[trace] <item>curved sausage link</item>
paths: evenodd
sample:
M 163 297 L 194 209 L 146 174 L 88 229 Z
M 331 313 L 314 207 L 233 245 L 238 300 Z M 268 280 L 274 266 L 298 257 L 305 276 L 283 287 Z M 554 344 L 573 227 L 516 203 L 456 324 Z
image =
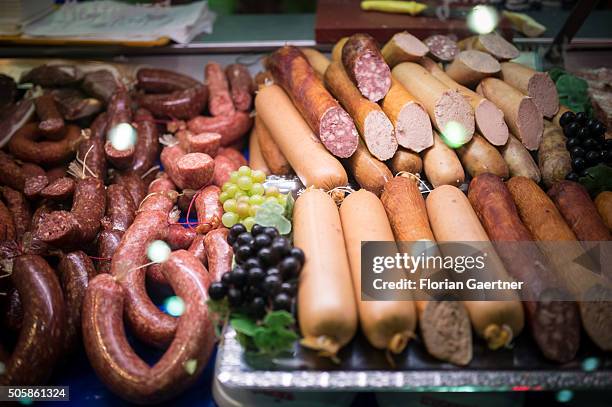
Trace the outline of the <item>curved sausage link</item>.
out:
M 63 344 L 65 321 L 65 306 L 60 284 L 53 270 L 42 257 L 34 255 L 22 255 L 14 260 L 13 271 L 11 277 L 13 283 L 20 294 L 24 311 L 23 325 L 15 348 L 7 363 L 5 372 L 0 374 L 0 385 L 37 385 L 45 382 L 48 378 L 63 349 Z
M 112 276 L 105 274 L 97 276 L 91 283 L 87 291 L 83 308 L 83 334 L 85 346 L 89 360 L 100 379 L 115 393 L 126 400 L 135 403 L 158 403 L 169 399 L 194 383 L 206 365 L 214 345 L 214 334 L 207 306 L 206 272 L 200 262 L 187 251 L 181 250 L 172 253 L 168 261 L 164 263 L 162 270 L 175 292 L 185 303 L 185 311 L 178 320 L 176 334 L 166 352 L 156 364 L 150 367 L 134 352 L 127 340 L 122 320 L 125 301 L 128 295 L 123 287 Z

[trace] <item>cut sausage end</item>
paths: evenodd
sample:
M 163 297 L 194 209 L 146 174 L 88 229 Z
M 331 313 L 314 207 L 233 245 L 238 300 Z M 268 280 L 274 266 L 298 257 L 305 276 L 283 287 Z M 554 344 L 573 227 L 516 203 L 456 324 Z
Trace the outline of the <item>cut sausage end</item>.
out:
M 196 189 L 196 190 L 206 185 L 211 182 L 215 165 L 213 160 L 209 155 L 202 153 L 190 153 L 180 157 L 177 161 L 176 166 L 181 179 L 184 183 L 183 188 Z
M 471 140 L 475 129 L 474 114 L 473 109 L 461 94 L 454 90 L 449 89 L 443 93 L 437 102 L 434 108 L 434 117 L 436 126 L 441 132 L 445 140 L 450 141 L 453 145 L 453 147 L 462 145 Z
M 320 124 L 319 135 L 321 141 L 326 148 L 334 155 L 341 158 L 346 158 L 351 156 L 357 148 L 359 135 L 352 119 L 346 111 L 339 107 L 332 107 L 325 112 L 321 118 Z
M 391 86 L 391 74 L 389 66 L 376 54 L 370 52 L 366 52 L 356 59 L 354 73 L 358 88 L 363 96 L 373 102 L 377 102 L 385 97 Z
M 538 149 L 543 133 L 543 118 L 532 98 L 526 97 L 521 100 L 518 110 L 517 124 L 519 132 L 518 136 L 525 147 L 530 150 L 534 150 Z
M 475 110 L 475 122 L 481 134 L 492 144 L 498 146 L 504 145 L 507 141 L 509 136 L 509 131 L 504 119 L 503 113 L 497 106 L 487 99 L 482 99 Z
M 62 247 L 66 246 L 70 246 L 75 242 L 79 240 L 80 229 L 79 224 L 75 216 L 71 212 L 63 211 L 54 211 L 44 216 L 39 223 L 36 233 L 36 237 L 42 241 L 49 244 Z
M 472 336 L 470 323 L 468 315 L 460 302 L 452 301 L 430 301 L 425 308 L 423 313 L 420 318 L 421 331 L 426 348 L 431 355 L 437 358 L 461 366 L 466 365 L 472 360 Z
M 429 117 L 422 107 L 416 103 L 407 103 L 400 111 L 397 118 L 397 122 L 395 130 L 395 134 L 398 144 L 403 147 L 408 148 L 416 152 L 419 152 L 433 145 L 433 136 L 431 123 Z
M 415 61 L 419 57 L 423 57 L 429 52 L 429 48 L 422 42 L 414 36 L 406 32 L 402 32 L 394 35 L 393 39 L 398 47 L 407 54 L 415 57 Z
M 380 160 L 383 161 L 390 159 L 395 153 L 398 147 L 397 139 L 395 137 L 392 124 L 385 114 L 381 111 L 371 111 L 365 119 L 364 128 L 364 137 L 366 145 L 371 153 L 373 155 Z
M 474 50 L 467 50 L 460 53 L 457 58 L 461 60 L 464 64 L 475 71 L 480 72 L 484 74 L 495 74 L 501 70 L 501 66 L 497 60 L 486 53 L 480 51 Z
M 495 33 L 486 34 L 480 35 L 478 39 L 484 48 L 496 58 L 500 60 L 509 60 L 517 58 L 520 54 L 519 50 L 512 44 L 499 35 Z
M 555 115 L 559 109 L 559 102 L 557 90 L 554 83 L 546 73 L 540 72 L 536 72 L 530 79 L 528 85 L 528 93 L 533 99 L 536 105 L 542 114 L 544 116 L 549 118 Z
M 568 362 L 574 358 L 579 348 L 580 340 L 580 319 L 576 303 L 559 301 L 544 301 L 542 299 L 537 304 L 537 309 L 535 316 L 531 322 L 534 338 L 545 357 L 551 360 L 563 363 Z M 567 337 L 571 335 L 575 337 Z

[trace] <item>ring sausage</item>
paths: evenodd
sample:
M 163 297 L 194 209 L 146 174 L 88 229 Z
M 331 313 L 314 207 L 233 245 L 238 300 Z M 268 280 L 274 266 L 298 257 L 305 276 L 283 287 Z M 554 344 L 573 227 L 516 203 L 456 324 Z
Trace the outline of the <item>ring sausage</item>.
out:
M 252 125 L 252 119 L 247 112 L 237 111 L 231 114 L 215 117 L 197 116 L 188 121 L 187 126 L 190 131 L 194 134 L 209 133 L 216 133 L 221 134 L 221 146 L 228 146 L 236 142 L 249 131 Z
M 221 218 L 223 214 L 223 208 L 219 198 L 221 190 L 218 186 L 212 185 L 205 188 L 196 195 L 194 203 L 198 219 L 197 233 L 206 234 L 212 230 L 219 228 L 221 225 Z
M 217 62 L 210 62 L 206 64 L 205 71 L 205 78 L 209 93 L 208 104 L 208 110 L 212 116 L 222 116 L 232 114 L 235 110 L 229 91 L 229 84 L 222 68 Z
M 141 107 L 147 109 L 156 117 L 187 120 L 193 118 L 202 112 L 208 100 L 208 92 L 206 86 L 201 85 L 165 94 L 142 94 L 138 96 L 138 102 Z
M 137 84 L 138 88 L 148 93 L 169 93 L 199 86 L 202 86 L 202 83 L 190 77 L 174 71 L 155 68 L 140 68 L 136 74 Z
M 253 80 L 247 67 L 243 64 L 235 63 L 236 64 L 231 64 L 226 67 L 225 72 L 230 85 L 232 101 L 237 110 L 247 112 L 251 110 L 254 87 Z
M 227 228 L 222 227 L 213 230 L 206 234 L 204 238 L 203 245 L 206 251 L 208 268 L 211 282 L 219 281 L 223 275 L 231 270 L 232 264 L 233 252 L 232 248 L 227 241 L 227 237 L 229 232 Z
M 66 126 L 66 134 L 61 140 L 55 141 L 38 141 L 41 135 L 38 129 L 37 123 L 28 123 L 15 133 L 8 144 L 9 151 L 17 158 L 29 162 L 35 162 L 43 166 L 52 166 L 61 164 L 71 159 L 78 147 L 82 139 L 80 130 L 77 126 L 71 125 Z

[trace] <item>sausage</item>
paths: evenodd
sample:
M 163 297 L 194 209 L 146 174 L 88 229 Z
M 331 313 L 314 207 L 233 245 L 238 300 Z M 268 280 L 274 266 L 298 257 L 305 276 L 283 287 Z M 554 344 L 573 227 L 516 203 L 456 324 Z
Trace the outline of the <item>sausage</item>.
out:
M 429 56 L 439 62 L 443 62 L 447 63 L 453 60 L 460 51 L 456 42 L 448 36 L 438 34 L 427 37 L 423 40 L 423 44 L 429 48 Z
M 349 115 L 328 92 L 302 52 L 297 47 L 285 46 L 273 53 L 266 61 L 266 67 L 272 74 L 276 83 L 284 89 L 314 133 L 329 152 L 337 157 L 344 158 L 351 156 L 357 147 L 358 135 L 355 125 Z M 269 120 L 264 120 L 269 127 Z
M 334 45 L 332 49 L 331 56 L 332 61 L 337 61 L 342 62 L 342 54 L 343 48 L 347 41 L 348 41 L 349 37 L 341 37 Z
M 23 172 L 21 167 L 17 164 L 13 158 L 4 152 L 5 151 L 0 150 L 0 184 L 6 185 L 14 189 L 22 191 L 24 189 L 26 177 Z
M 84 135 L 84 140 L 81 142 L 77 151 L 77 160 L 82 161 L 83 165 L 86 169 L 88 174 L 96 177 L 102 180 L 106 180 L 107 163 L 104 149 L 108 122 L 108 116 L 105 112 L 98 115 L 91 124 L 89 131 L 85 130 Z
M 368 341 L 375 348 L 389 351 L 394 354 L 399 354 L 405 349 L 416 328 L 416 312 L 412 301 L 364 301 L 361 297 L 362 290 L 361 285 L 361 250 L 363 241 L 379 241 L 394 242 L 394 236 L 381 201 L 372 193 L 362 189 L 352 193 L 344 199 L 339 210 L 352 278 L 354 293 L 357 303 L 360 326 Z
M 472 336 L 469 317 L 463 305 L 457 301 L 415 301 L 416 309 L 419 316 L 419 324 L 425 346 L 428 352 L 438 359 L 460 365 L 467 365 L 472 358 Z M 434 241 L 434 236 L 431 230 L 424 200 L 418 187 L 417 179 L 412 176 L 398 176 L 387 183 L 381 196 L 381 201 L 384 207 L 396 241 L 401 252 L 407 252 L 409 248 L 401 242 Z
M 254 125 L 249 138 L 249 144 L 248 148 L 249 154 L 249 165 L 252 170 L 256 170 L 264 172 L 266 176 L 272 173 L 265 160 L 260 145 L 259 139 L 262 131 L 261 120 L 256 117 Z M 266 128 L 267 135 L 272 140 Z M 282 157 L 286 163 L 286 158 Z M 288 161 L 286 165 L 290 167 Z
M 65 306 L 60 284 L 53 270 L 42 257 L 34 255 L 23 255 L 14 259 L 11 280 L 20 294 L 24 312 L 22 327 L 15 347 L 5 369 L 0 375 L 0 385 L 39 385 L 48 379 L 62 351 L 65 325 Z
M 169 224 L 166 239 L 167 244 L 168 243 L 172 250 L 188 249 L 192 243 L 196 235 L 196 231 L 193 229 L 184 227 L 183 225 L 174 223 L 176 224 Z
M 521 143 L 517 138 L 510 134 L 507 143 L 499 149 L 508 167 L 510 177 L 517 176 L 524 176 L 532 179 L 537 183 L 539 183 L 541 178 L 540 170 L 529 152 Z
M 483 78 L 495 76 L 500 72 L 501 67 L 498 61 L 487 53 L 475 50 L 467 50 L 460 52 L 457 56 L 446 68 L 446 73 L 451 79 L 464 86 L 474 88 Z
M 211 231 L 205 235 L 203 244 L 206 250 L 208 269 L 211 282 L 215 282 L 220 281 L 222 276 L 231 270 L 233 254 L 232 248 L 227 241 L 227 237 L 229 232 L 227 228 L 221 227 Z
M 36 236 L 36 231 L 42 218 L 53 211 L 53 209 L 48 202 L 43 201 L 35 210 L 32 216 L 29 229 L 22 238 L 21 244 L 23 253 L 30 254 L 48 255 L 48 246 Z
M 101 224 L 104 230 L 116 230 L 124 233 L 132 223 L 135 217 L 136 206 L 130 193 L 123 185 L 117 184 L 112 184 L 107 187 L 106 193 L 107 195 L 107 203 L 105 217 L 101 220 Z
M 437 242 L 488 242 L 489 239 L 468 199 L 458 188 L 448 185 L 444 185 L 434 189 L 429 195 L 426 201 L 426 205 L 432 230 Z M 462 301 L 469 314 L 475 332 L 486 341 L 490 349 L 497 349 L 505 345 L 522 332 L 524 322 L 524 316 L 521 303 L 513 292 L 507 292 L 508 298 L 516 298 L 508 301 Z M 501 260 L 492 248 L 487 251 L 487 271 L 493 278 L 508 281 L 509 279 Z
M 476 177 L 470 182 L 468 198 L 492 242 L 499 242 L 496 246 L 497 252 L 502 259 L 509 274 L 518 281 L 528 282 L 523 293 L 524 305 L 533 336 L 544 356 L 551 360 L 563 363 L 573 360 L 580 345 L 580 317 L 576 303 L 565 301 L 549 301 L 546 297 L 559 293 L 562 289 L 555 272 L 535 244 L 522 243 L 516 244 L 507 242 L 528 242 L 534 239 L 521 221 L 509 191 L 500 178 L 492 174 L 484 174 Z
M 100 100 L 89 97 L 79 90 L 74 88 L 58 88 L 50 90 L 58 105 L 60 112 L 65 119 L 69 121 L 74 121 L 82 119 L 86 119 L 91 116 L 96 115 L 102 111 L 105 105 Z
M 603 191 L 597 195 L 594 202 L 599 213 L 604 223 L 608 228 L 610 230 L 612 230 L 612 191 Z
M 247 112 L 251 110 L 254 87 L 253 80 L 247 67 L 242 64 L 237 63 L 226 66 L 225 73 L 229 82 L 231 91 L 231 97 L 234 105 L 237 110 Z
M 136 72 L 137 87 L 147 93 L 169 93 L 196 87 L 202 86 L 202 83 L 186 75 L 174 71 L 155 68 L 141 68 Z
M 463 50 L 468 49 L 474 49 L 488 53 L 500 61 L 510 60 L 519 57 L 520 53 L 518 49 L 511 43 L 495 32 L 487 34 L 483 34 L 466 38 L 458 43 L 459 48 Z
M 143 180 L 140 176 L 132 172 L 122 173 L 124 174 L 116 173 L 114 176 L 114 183 L 121 185 L 127 189 L 131 196 L 133 201 L 137 207 L 139 207 L 147 192 L 147 186 Z
M 433 144 L 433 137 L 431 123 L 428 115 L 423 107 L 396 79 L 392 78 L 391 86 L 387 94 L 382 101 L 381 106 L 384 112 L 389 118 L 393 125 L 397 141 L 400 146 L 407 148 L 416 152 L 420 152 Z
M 72 208 L 70 212 L 61 210 L 52 212 L 43 217 L 34 235 L 44 242 L 59 247 L 69 247 L 90 242 L 95 238 L 100 227 L 101 220 L 104 215 L 106 206 L 106 194 L 104 185 L 100 179 L 89 177 L 77 181 L 74 193 Z
M 312 48 L 301 48 L 302 52 L 307 59 L 309 63 L 312 67 L 320 76 L 321 79 L 325 72 L 331 61 L 327 57 L 317 50 Z
M 177 193 L 166 174 L 149 184 L 148 196 L 141 204 L 133 223 L 126 231 L 112 258 L 110 272 L 126 291 L 126 312 L 127 320 L 134 334 L 144 342 L 157 347 L 164 347 L 170 343 L 175 334 L 177 323 L 176 319 L 158 309 L 148 296 L 145 285 L 146 268 L 141 267 L 149 262 L 146 251 L 149 245 L 155 240 L 163 240 L 167 237 L 168 217 L 176 201 Z
M 17 237 L 17 234 L 12 214 L 2 201 L 0 201 L 0 242 L 9 241 L 15 241 Z
M 559 99 L 555 83 L 554 83 L 546 72 L 538 72 L 522 64 L 511 62 L 505 62 L 501 64 L 501 79 L 513 87 L 532 98 L 535 104 L 543 116 L 549 118 L 553 117 L 559 109 Z
M 25 73 L 20 79 L 20 83 L 32 83 L 40 86 L 44 88 L 57 87 L 69 87 L 76 84 L 82 80 L 83 72 L 75 65 L 44 64 L 36 67 Z
M 359 146 L 353 155 L 346 160 L 347 166 L 357 182 L 362 188 L 379 196 L 386 182 L 393 178 L 393 175 L 386 165 L 372 156 L 363 142 L 360 140 Z
M 472 177 L 485 173 L 492 173 L 504 179 L 509 178 L 509 171 L 505 161 L 498 150 L 494 147 L 486 140 L 478 134 L 474 134 L 472 140 L 468 143 L 455 150 L 463 166 Z
M 187 250 L 195 256 L 202 264 L 207 265 L 207 249 L 204 243 L 205 239 L 205 235 L 197 234 L 193 240 L 191 244 Z
M 4 74 L 0 74 L 0 108 L 4 109 L 5 108 L 13 104 L 17 98 L 17 85 L 15 81 L 11 76 Z
M 567 150 L 566 145 L 566 139 L 561 128 L 550 124 L 546 122 L 541 142 L 539 145 L 538 158 L 538 164 L 542 180 L 545 186 L 550 187 L 556 183 L 563 180 L 572 171 L 571 158 L 570 154 Z
M 43 168 L 36 164 L 28 162 L 24 162 L 23 164 L 22 162 L 21 168 L 23 172 L 26 179 L 29 177 L 42 175 L 46 174 L 45 170 Z
M 221 144 L 222 136 L 217 133 L 206 133 L 194 134 L 188 130 L 181 130 L 176 133 L 176 138 L 178 139 L 180 147 L 187 152 L 195 152 L 204 153 L 212 157 L 216 156 L 219 150 Z
M 13 223 L 15 228 L 16 235 L 16 239 L 20 240 L 24 234 L 29 228 L 32 216 L 29 204 L 24 195 L 20 192 L 9 187 L 2 187 L 0 190 L 1 192 L 7 207 L 12 216 Z
M 273 85 L 260 89 L 255 100 L 256 110 L 266 124 L 272 137 L 302 182 L 306 186 L 314 186 L 318 188 L 331 189 L 338 186 L 345 186 L 348 181 L 346 173 L 340 162 L 327 151 L 322 144 L 316 141 L 316 137 L 289 98 L 278 85 Z
M 543 127 L 543 118 L 533 100 L 499 79 L 493 78 L 486 78 L 481 81 L 476 90 L 480 94 L 495 104 L 504 114 L 505 120 L 510 130 L 523 144 L 528 150 L 534 150 L 538 148 L 542 137 Z
M 425 108 L 435 128 L 442 134 L 448 134 L 447 125 L 452 122 L 457 129 L 449 129 L 450 132 L 459 133 L 453 136 L 453 145 L 462 145 L 470 140 L 474 132 L 474 113 L 472 108 L 457 90 L 450 89 L 430 74 L 426 69 L 415 63 L 406 62 L 398 65 L 392 71 L 393 77 L 399 81 Z
M 96 273 L 92 260 L 81 250 L 60 255 L 62 256 L 58 266 L 58 272 L 61 286 L 63 291 L 66 310 L 66 323 L 64 333 L 64 350 L 67 354 L 74 351 L 78 340 L 81 335 L 81 312 L 82 304 L 89 281 L 95 277 Z
M 59 111 L 54 98 L 51 94 L 47 93 L 40 96 L 33 100 L 39 121 L 38 126 L 39 131 L 45 135 L 48 139 L 57 140 L 63 137 L 65 130 L 65 123 L 63 117 Z
M 256 88 L 261 86 L 266 85 L 266 86 L 271 84 L 274 83 L 274 79 L 270 71 L 266 70 L 257 73 L 254 79 L 255 84 Z
M 450 148 L 445 144 L 437 133 L 434 133 L 434 145 L 428 149 L 423 154 L 423 167 L 425 175 L 434 188 L 445 184 L 459 186 L 465 181 L 465 174 L 460 162 L 455 151 Z
M 231 147 L 222 147 L 218 150 L 218 154 L 225 156 L 234 162 L 237 166 L 247 166 L 248 162 L 241 152 L 235 148 Z
M 162 94 L 142 94 L 138 96 L 138 102 L 141 107 L 147 109 L 156 117 L 168 117 L 172 119 L 177 119 L 188 120 L 200 114 L 206 105 L 208 98 L 208 91 L 206 86 L 196 86 L 187 89 L 175 91 L 170 93 Z
M 504 120 L 504 114 L 495 104 L 470 89 L 463 86 L 456 82 L 445 73 L 435 62 L 428 58 L 423 58 L 419 62 L 433 76 L 449 88 L 456 90 L 469 102 L 474 111 L 475 124 L 480 133 L 492 144 L 498 146 L 505 144 L 508 138 L 509 134 L 508 128 Z
M 115 77 L 115 73 L 108 69 L 100 69 L 93 71 L 87 72 L 84 76 L 80 87 L 86 94 L 103 102 L 106 104 L 111 100 L 112 96 L 120 85 L 119 86 L 118 78 Z
M 186 251 L 178 251 L 171 254 L 169 260 L 164 263 L 162 270 L 177 296 L 183 299 L 185 306 L 185 311 L 178 320 L 176 333 L 170 346 L 158 362 L 151 367 L 135 353 L 128 342 L 123 325 L 123 309 L 128 297 L 124 288 L 109 275 L 99 275 L 91 282 L 86 294 L 83 306 L 83 335 L 86 352 L 91 364 L 98 376 L 113 392 L 129 402 L 141 404 L 148 403 L 160 403 L 173 397 L 195 382 L 205 367 L 214 347 L 214 332 L 206 302 L 208 298 L 206 290 L 206 271 L 199 261 Z
M 398 143 L 394 133 L 393 125 L 380 107 L 375 103 L 361 96 L 360 92 L 351 81 L 342 65 L 338 61 L 333 61 L 325 72 L 324 79 L 326 85 L 339 100 L 352 117 L 358 130 L 368 149 L 373 155 L 380 160 L 386 160 L 392 157 L 398 147 Z
M 159 154 L 160 148 L 158 139 L 159 137 L 157 126 L 151 113 L 143 109 L 138 109 L 134 119 L 138 136 L 130 168 L 131 171 L 141 176 L 148 172 L 156 164 Z
M 209 155 L 202 153 L 188 153 L 179 158 L 176 162 L 175 166 L 178 173 L 178 180 L 172 179 L 178 187 L 182 189 L 187 188 L 196 190 L 211 183 L 213 179 L 214 169 L 214 161 Z
M 196 229 L 198 233 L 205 234 L 212 230 L 219 228 L 221 225 L 221 218 L 223 214 L 223 208 L 219 198 L 221 190 L 218 186 L 212 185 L 205 188 L 196 195 L 194 203 L 198 219 L 198 225 Z
M 400 147 L 389 162 L 390 167 L 394 174 L 398 175 L 397 174 L 401 172 L 405 172 L 413 174 L 420 174 L 423 169 L 423 162 L 421 158 L 418 154 L 402 148 Z
M 49 184 L 39 192 L 42 198 L 57 202 L 61 202 L 67 200 L 72 197 L 75 190 L 76 183 L 73 178 L 67 177 L 63 177 L 57 179 Z
M 287 159 L 283 154 L 271 135 L 266 125 L 258 114 L 255 118 L 255 123 L 250 137 L 257 139 L 257 145 L 266 166 L 272 174 L 279 175 L 288 175 L 291 171 L 291 167 Z M 252 148 L 249 150 L 251 157 L 253 154 Z
M 296 200 L 293 214 L 294 244 L 303 250 L 306 260 L 301 271 L 298 292 L 298 322 L 303 337 L 301 345 L 316 350 L 325 356 L 335 357 L 338 351 L 352 339 L 357 329 L 357 309 L 350 269 L 342 231 L 342 226 L 336 203 L 328 194 L 319 189 L 307 189 Z
M 209 91 L 208 106 L 208 110 L 212 116 L 218 116 L 229 115 L 236 111 L 230 95 L 228 81 L 222 68 L 217 62 L 208 62 L 205 67 L 205 80 Z
M 8 293 L 5 294 L 7 298 L 4 313 L 3 319 L 4 327 L 10 331 L 18 332 L 22 329 L 23 319 L 24 321 L 23 307 L 19 293 L 14 287 L 10 287 Z
M 564 180 L 554 184 L 548 191 L 548 195 L 553 201 L 579 241 L 607 241 L 612 240 L 612 236 L 609 230 L 604 223 L 599 214 L 585 187 L 578 183 L 570 181 Z
M 108 133 L 119 124 L 126 123 L 131 124 L 133 116 L 132 113 L 132 100 L 126 88 L 121 87 L 115 91 L 108 104 L 107 111 L 107 139 L 108 137 Z
M 82 138 L 80 128 L 74 125 L 70 125 L 66 126 L 66 134 L 61 140 L 55 141 L 38 141 L 41 135 L 39 131 L 37 123 L 28 123 L 15 133 L 8 144 L 9 151 L 17 158 L 29 162 L 35 162 L 43 166 L 54 166 L 65 162 L 71 159 L 77 149 Z
M 97 268 L 98 273 L 110 273 L 111 265 L 111 259 L 120 243 L 123 233 L 121 230 L 105 229 L 99 232 L 96 242 L 97 256 L 98 257 Z
M 383 47 L 381 51 L 384 59 L 387 64 L 392 67 L 402 62 L 415 62 L 426 55 L 429 51 L 428 46 L 419 40 L 419 39 L 405 31 L 404 32 L 396 33 Z
M 195 134 L 206 133 L 217 133 L 222 135 L 221 146 L 228 146 L 238 141 L 242 136 L 248 132 L 252 125 L 252 119 L 248 113 L 237 111 L 231 114 L 217 117 L 197 116 L 188 121 L 187 126 L 190 131 Z
M 350 36 L 342 48 L 342 63 L 348 76 L 358 89 L 363 96 L 372 102 L 377 102 L 385 97 L 391 85 L 391 72 L 373 37 L 368 34 L 358 33 Z
M 506 184 L 523 223 L 538 242 L 538 246 L 558 272 L 558 277 L 568 291 L 577 299 L 585 298 L 586 294 L 592 289 L 608 286 L 608 282 L 599 275 L 592 272 L 594 268 L 584 266 L 573 261 L 586 253 L 550 198 L 532 180 L 522 177 L 512 177 Z M 597 346 L 604 350 L 612 350 L 612 322 L 606 317 L 612 310 L 610 303 L 604 300 L 598 301 L 588 297 L 588 301 L 579 302 L 582 324 L 589 336 Z M 562 251 L 558 248 L 562 244 Z

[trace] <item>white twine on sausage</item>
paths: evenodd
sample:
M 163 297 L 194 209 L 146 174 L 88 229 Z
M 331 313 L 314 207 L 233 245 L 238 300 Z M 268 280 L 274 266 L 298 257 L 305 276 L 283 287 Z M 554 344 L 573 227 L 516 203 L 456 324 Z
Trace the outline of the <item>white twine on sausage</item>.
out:
M 333 199 L 337 206 L 340 206 L 347 194 L 348 195 L 356 191 L 351 187 L 349 186 L 338 186 L 326 192 L 329 196 Z
M 139 177 L 142 179 L 144 179 L 149 175 L 155 171 L 160 169 L 161 168 L 160 165 L 154 165 L 145 172 Z
M 395 175 L 396 177 L 400 176 L 408 178 L 414 178 L 417 182 L 424 190 L 422 190 L 419 187 L 421 194 L 427 194 L 431 192 L 433 192 L 432 191 L 427 184 L 421 179 L 419 173 L 415 174 L 407 171 L 400 171 Z
M 179 144 L 179 140 L 173 135 L 169 133 L 166 133 L 159 137 L 159 143 L 165 146 L 171 147 L 176 145 Z

